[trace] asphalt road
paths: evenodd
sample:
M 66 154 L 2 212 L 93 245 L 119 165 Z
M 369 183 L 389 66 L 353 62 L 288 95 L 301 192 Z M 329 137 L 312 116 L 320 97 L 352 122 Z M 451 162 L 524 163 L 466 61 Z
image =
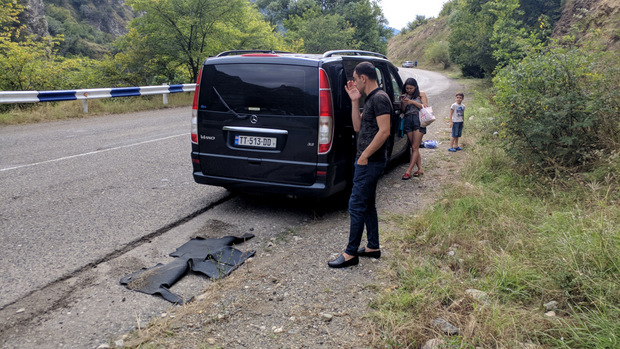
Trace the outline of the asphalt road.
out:
M 189 131 L 191 109 L 181 108 L 66 121 L 0 128 L 0 245 L 4 249 L 0 255 L 0 308 L 56 280 L 67 276 L 87 265 L 95 262 L 161 228 L 200 210 L 226 194 L 224 189 L 194 184 L 191 174 Z
M 399 72 L 403 81 L 410 77 L 415 78 L 421 90 L 426 92 L 426 93 L 429 98 L 429 105 L 433 105 L 432 96 L 438 96 L 450 87 L 451 81 L 441 74 L 434 72 L 411 68 L 399 68 Z
M 160 298 L 130 291 L 119 285 L 119 279 L 128 273 L 170 260 L 169 253 L 197 234 L 216 237 L 252 232 L 256 233 L 256 243 L 268 243 L 284 232 L 317 217 L 313 208 L 296 201 L 266 201 L 260 198 L 235 197 L 222 188 L 195 184 L 191 175 L 189 131 L 190 108 L 173 109 L 0 128 L 0 245 L 3 249 L 0 257 L 0 346 L 10 348 L 94 347 L 137 325 L 145 325 L 150 318 L 166 311 L 170 304 Z M 399 68 L 402 78 L 415 77 L 433 105 L 433 98 L 448 89 L 450 82 L 440 74 L 413 69 Z M 195 295 L 207 287 L 204 278 L 197 277 L 175 286 L 179 294 Z

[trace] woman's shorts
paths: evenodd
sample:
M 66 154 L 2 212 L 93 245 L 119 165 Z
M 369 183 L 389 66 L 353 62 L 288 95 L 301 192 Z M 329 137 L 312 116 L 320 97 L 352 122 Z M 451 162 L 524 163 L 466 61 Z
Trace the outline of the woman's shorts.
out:
M 424 127 L 425 128 L 420 127 L 420 122 L 419 115 L 420 114 L 417 113 L 413 114 L 406 114 L 404 118 L 404 126 L 403 128 L 405 133 L 413 132 L 413 131 L 417 130 L 423 133 L 424 134 L 426 134 L 426 128 Z
M 462 136 L 462 133 L 464 122 L 453 122 L 452 131 L 452 137 L 454 138 L 458 138 Z

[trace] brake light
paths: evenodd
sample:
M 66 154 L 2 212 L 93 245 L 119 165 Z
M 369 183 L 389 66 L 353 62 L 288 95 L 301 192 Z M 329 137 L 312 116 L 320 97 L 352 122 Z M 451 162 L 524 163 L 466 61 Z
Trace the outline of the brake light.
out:
M 197 120 L 197 116 L 199 89 L 201 79 L 202 71 L 202 67 L 201 67 L 196 83 L 193 101 L 191 120 L 191 142 L 198 145 L 198 133 Z
M 328 78 L 326 73 L 323 69 L 319 69 L 319 108 L 320 108 L 319 112 L 318 153 L 323 154 L 327 153 L 331 148 L 333 136 L 333 111 L 332 94 Z

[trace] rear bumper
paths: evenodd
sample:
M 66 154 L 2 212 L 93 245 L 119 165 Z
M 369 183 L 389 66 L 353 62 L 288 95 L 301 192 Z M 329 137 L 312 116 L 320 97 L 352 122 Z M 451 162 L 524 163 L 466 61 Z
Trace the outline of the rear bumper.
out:
M 331 196 L 346 189 L 347 185 L 347 176 L 345 171 L 346 163 L 338 164 L 317 164 L 316 168 L 326 174 L 316 176 L 315 182 L 310 185 L 302 185 L 250 179 L 235 178 L 204 174 L 195 153 L 192 154 L 193 164 L 193 177 L 196 183 L 208 185 L 220 186 L 232 190 L 249 193 L 277 194 L 320 199 Z
M 273 194 L 292 195 L 302 197 L 319 198 L 325 198 L 337 193 L 345 189 L 346 183 L 342 182 L 338 185 L 333 185 L 329 186 L 324 183 L 315 183 L 310 186 L 304 186 L 267 182 L 227 178 L 214 176 L 208 176 L 199 171 L 193 173 L 194 180 L 200 184 L 220 186 L 233 190 L 250 193 L 264 193 Z

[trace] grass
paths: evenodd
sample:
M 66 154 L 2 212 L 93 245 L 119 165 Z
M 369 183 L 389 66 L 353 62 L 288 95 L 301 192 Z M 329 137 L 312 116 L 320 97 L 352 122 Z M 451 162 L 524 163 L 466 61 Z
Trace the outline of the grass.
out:
M 418 348 L 430 339 L 439 338 L 456 348 L 520 348 L 528 346 L 540 348 L 620 348 L 620 216 L 618 182 L 613 173 L 586 175 L 553 182 L 536 177 L 521 169 L 515 169 L 512 161 L 498 147 L 488 120 L 492 115 L 492 107 L 484 104 L 485 98 L 477 98 L 467 106 L 476 116 L 469 127 L 479 134 L 458 183 L 446 188 L 436 204 L 415 216 L 391 216 L 394 228 L 381 232 L 389 250 L 396 251 L 389 271 L 395 287 L 380 292 L 380 297 L 372 303 L 375 310 L 370 316 L 375 326 L 375 345 L 390 348 Z M 459 335 L 449 337 L 431 324 L 435 318 L 443 318 L 461 329 Z M 486 304 L 469 296 L 466 289 L 477 289 L 486 293 L 490 301 Z M 549 315 L 543 304 L 553 300 L 559 303 L 554 316 Z M 580 177 L 599 179 L 586 183 Z
M 0 121 L 0 125 L 10 125 L 43 122 L 56 120 L 80 118 L 109 114 L 115 114 L 184 106 L 191 106 L 193 99 L 193 92 L 186 92 L 182 93 L 168 94 L 168 104 L 164 105 L 162 95 L 156 95 L 88 100 L 88 114 L 83 112 L 81 100 L 56 102 L 49 102 L 30 104 L 24 104 L 5 106 L 0 105 Z

